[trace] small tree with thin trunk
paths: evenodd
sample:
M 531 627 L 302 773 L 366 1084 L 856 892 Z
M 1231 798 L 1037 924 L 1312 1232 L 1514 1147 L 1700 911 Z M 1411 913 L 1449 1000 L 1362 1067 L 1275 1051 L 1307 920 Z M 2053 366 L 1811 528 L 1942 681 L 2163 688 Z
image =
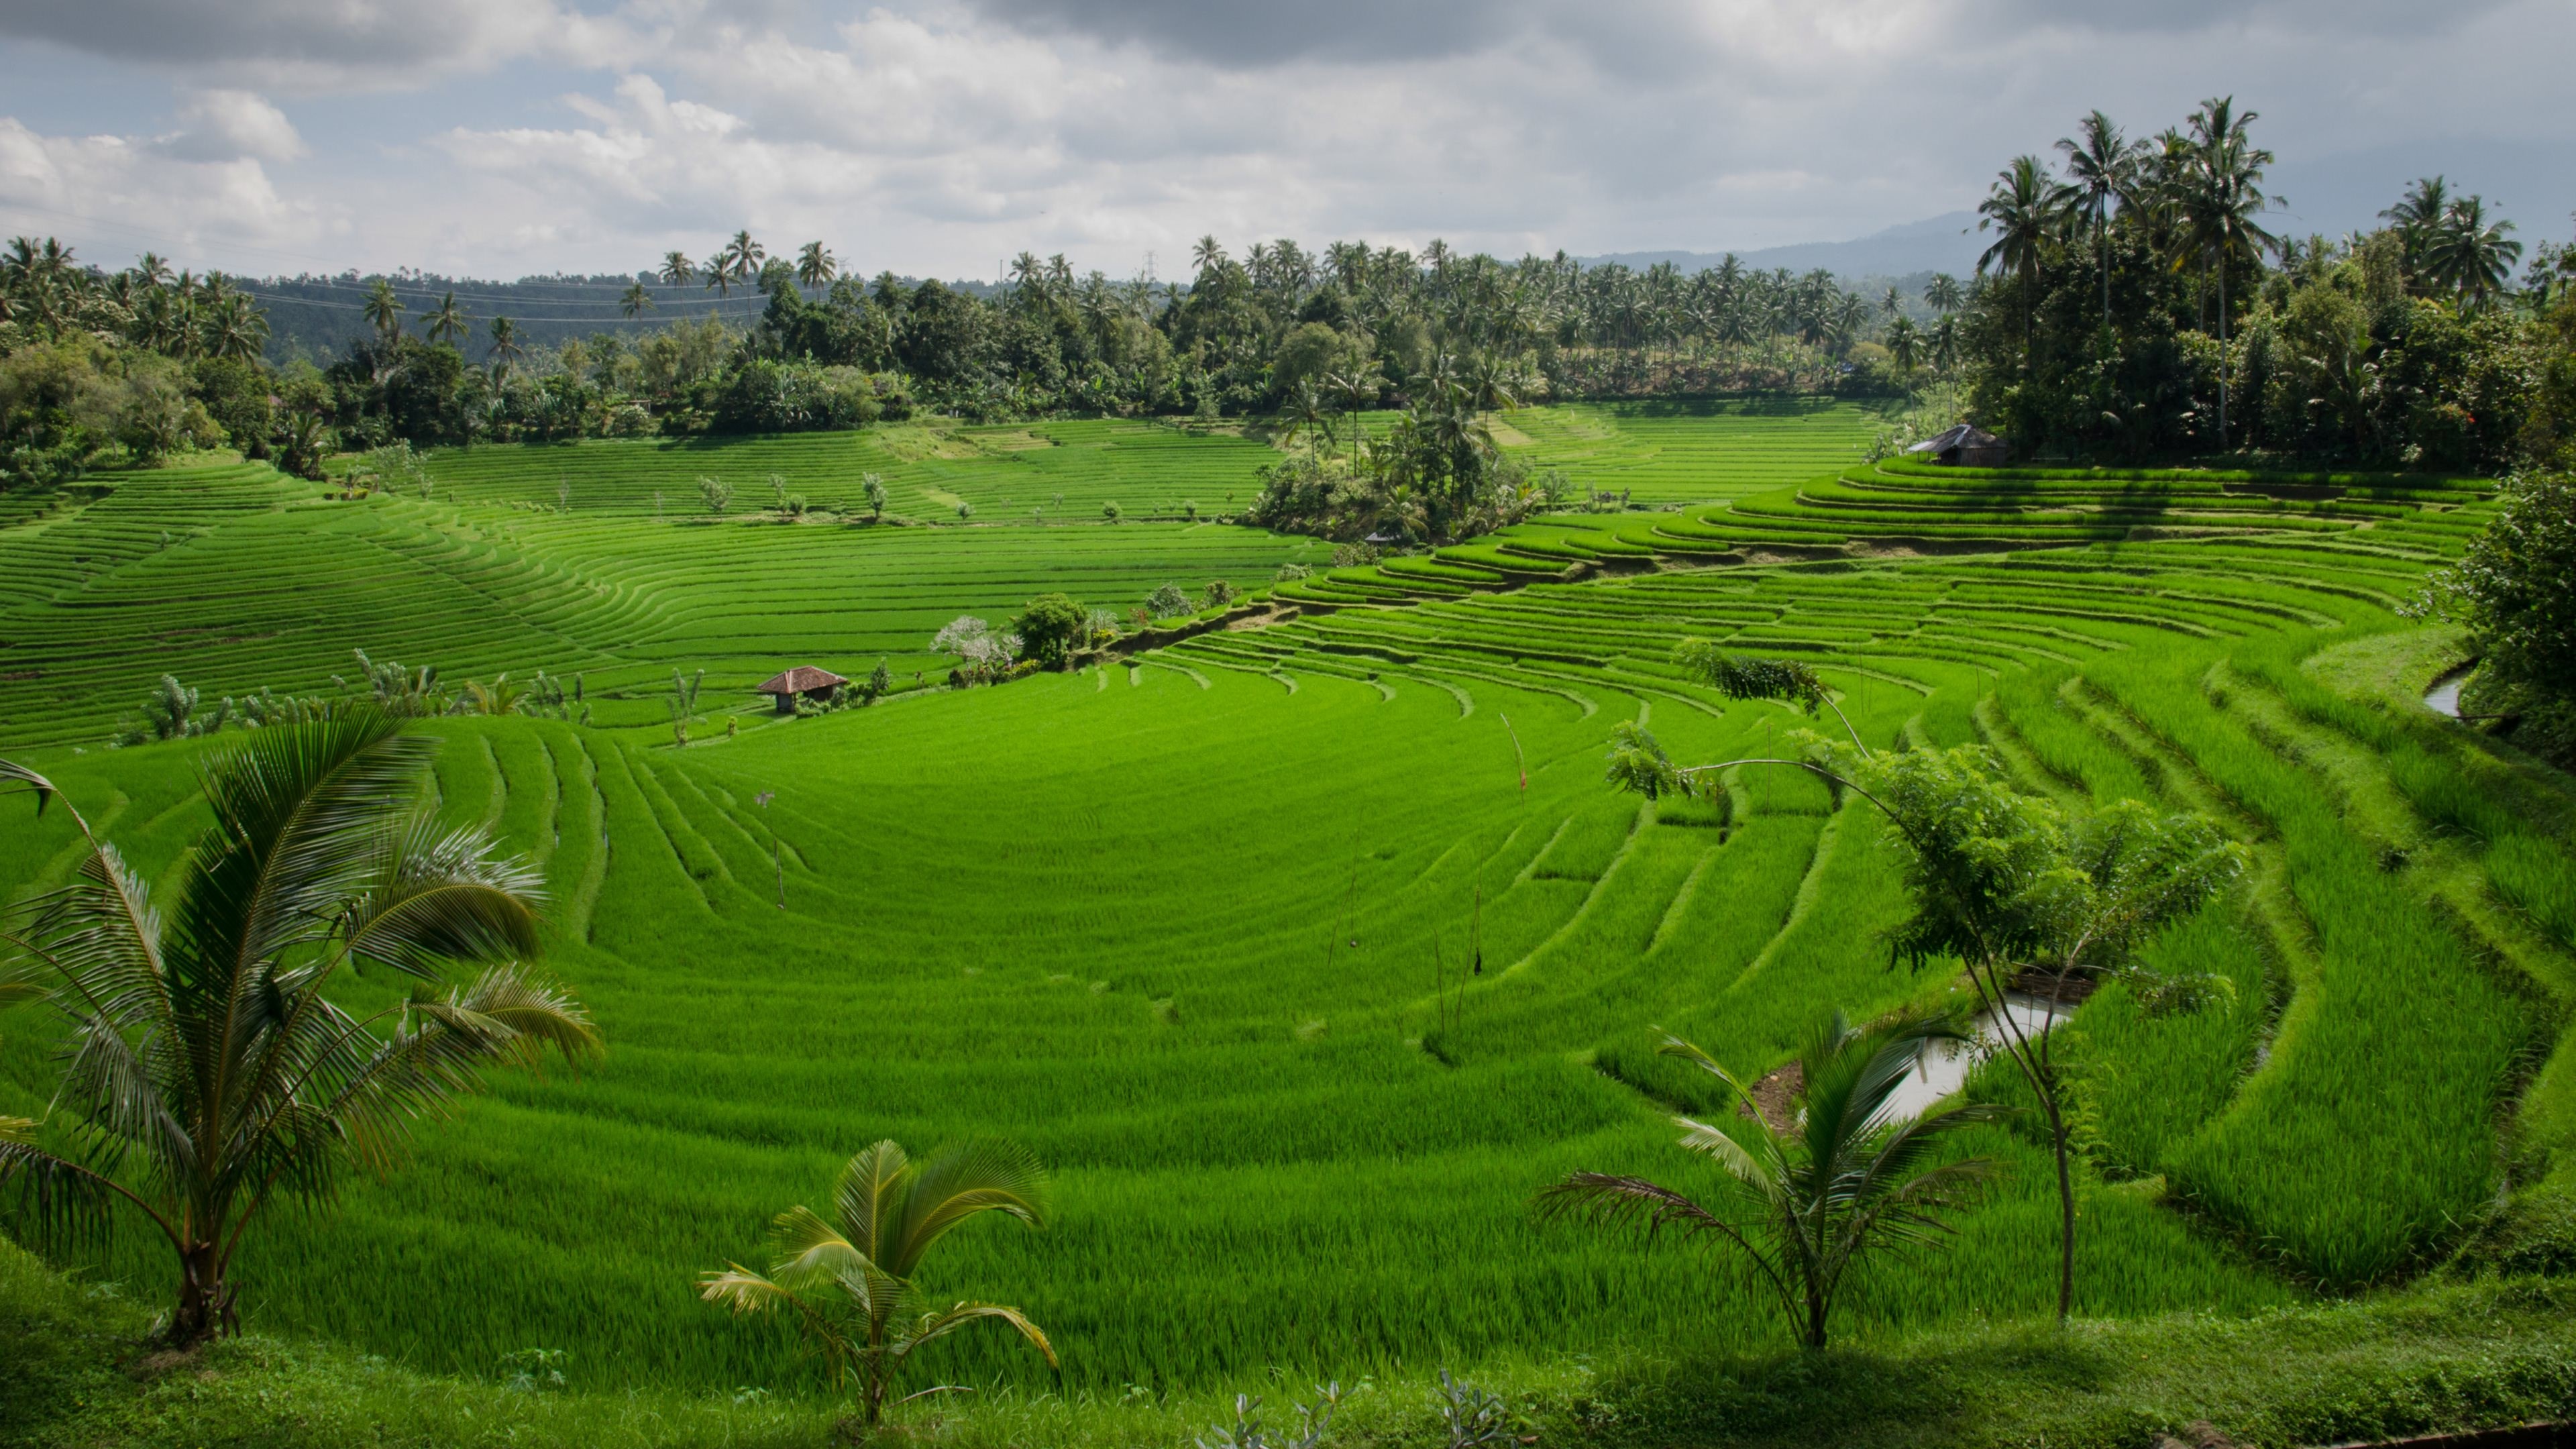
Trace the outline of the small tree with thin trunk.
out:
M 1849 747 L 1801 729 L 1790 736 L 1798 756 L 1733 760 L 1686 768 L 1655 760 L 1629 734 L 1613 739 L 1610 779 L 1636 793 L 1688 792 L 1725 770 L 1751 764 L 1803 769 L 1880 809 L 1909 856 L 1906 876 L 1916 913 L 1890 936 L 1895 954 L 1916 966 L 1956 959 L 2001 1032 L 1996 1047 L 2029 1086 L 2047 1123 L 2060 1196 L 2059 1318 L 2072 1314 L 2076 1213 L 2064 1067 L 2048 1031 L 2025 1032 L 2003 1006 L 2026 977 L 2056 1008 L 2079 976 L 2132 975 L 2153 999 L 2187 1005 L 2200 994 L 2204 978 L 2170 978 L 2147 973 L 2136 954 L 2156 933 L 2199 908 L 2241 875 L 2246 853 L 2201 814 L 2157 818 L 2143 802 L 2123 801 L 2092 815 L 2070 814 L 2044 798 L 2018 794 L 2003 783 L 1998 765 L 1982 747 L 1870 754 L 1846 719 Z M 1736 667 L 1718 687 L 1734 698 L 1821 699 L 1824 687 L 1811 670 L 1797 666 L 1775 673 Z

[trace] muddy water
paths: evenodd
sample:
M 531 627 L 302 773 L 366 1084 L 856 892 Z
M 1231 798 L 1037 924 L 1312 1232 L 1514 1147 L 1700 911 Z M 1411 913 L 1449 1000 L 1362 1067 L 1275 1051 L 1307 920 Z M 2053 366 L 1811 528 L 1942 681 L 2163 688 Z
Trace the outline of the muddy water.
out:
M 1996 1013 L 1990 1010 L 1976 1019 L 1977 1042 L 1936 1042 L 1928 1044 L 1918 1058 L 1915 1069 L 1891 1097 L 1882 1115 L 1890 1119 L 1918 1116 L 1961 1088 L 1971 1068 L 1990 1050 L 2003 1033 Z M 2013 993 L 2002 1007 L 2024 1038 L 2038 1035 L 2074 1010 L 2071 1004 L 2052 1011 L 2045 997 Z

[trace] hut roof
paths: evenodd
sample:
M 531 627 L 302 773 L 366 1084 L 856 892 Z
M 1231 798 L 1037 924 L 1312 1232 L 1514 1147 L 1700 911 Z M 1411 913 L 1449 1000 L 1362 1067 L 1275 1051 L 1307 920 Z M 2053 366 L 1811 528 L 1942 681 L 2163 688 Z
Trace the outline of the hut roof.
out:
M 825 689 L 847 683 L 844 678 L 825 670 L 809 666 L 796 666 L 755 687 L 757 692 L 775 695 L 798 694 Z
M 1999 447 L 2004 441 L 1991 433 L 1967 423 L 1960 423 L 1932 438 L 1916 444 L 1905 450 L 1910 454 L 1938 454 L 1957 448 Z

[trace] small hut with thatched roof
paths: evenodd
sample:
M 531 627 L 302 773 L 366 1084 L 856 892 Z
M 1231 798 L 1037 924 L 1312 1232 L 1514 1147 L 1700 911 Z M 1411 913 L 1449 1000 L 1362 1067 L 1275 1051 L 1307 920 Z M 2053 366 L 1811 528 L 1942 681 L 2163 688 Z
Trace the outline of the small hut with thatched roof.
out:
M 776 713 L 783 715 L 795 714 L 798 698 L 827 696 L 831 690 L 847 683 L 844 678 L 825 670 L 809 666 L 796 666 L 755 687 L 757 692 L 776 696 Z
M 1909 456 L 1924 457 L 1944 466 L 1985 467 L 2003 467 L 2009 460 L 2009 445 L 1999 436 L 1962 422 L 1932 438 L 1916 444 L 1905 450 Z

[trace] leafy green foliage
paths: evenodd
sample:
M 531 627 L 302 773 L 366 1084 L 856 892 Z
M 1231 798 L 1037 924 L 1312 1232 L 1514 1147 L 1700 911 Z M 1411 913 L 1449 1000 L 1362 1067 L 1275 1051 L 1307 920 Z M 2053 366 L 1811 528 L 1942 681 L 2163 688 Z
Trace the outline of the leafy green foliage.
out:
M 1060 591 L 1036 596 L 1011 623 L 1011 631 L 1020 637 L 1023 655 L 1049 665 L 1061 664 L 1070 650 L 1086 644 L 1087 612 L 1081 605 Z
M 822 1357 L 836 1387 L 846 1372 L 858 1379 L 866 1424 L 875 1427 L 911 1353 L 971 1323 L 997 1319 L 1015 1330 L 1054 1367 L 1056 1355 L 1044 1333 L 1016 1309 L 991 1303 L 960 1302 L 943 1311 L 927 1310 L 914 1280 L 929 1249 L 950 1232 L 982 1213 L 998 1212 L 1035 1228 L 1044 1222 L 1047 1176 L 1024 1147 L 992 1141 L 951 1144 L 917 1165 L 891 1140 L 879 1142 L 850 1159 L 836 1188 L 834 1214 L 829 1220 L 800 1205 L 779 1215 L 774 1224 L 775 1261 L 765 1275 L 735 1264 L 700 1279 L 701 1297 L 745 1314 L 786 1310 Z
M 2530 738 L 2561 759 L 2576 759 L 2576 475 L 2533 473 L 2506 487 L 2494 516 L 2457 562 L 2431 576 L 2423 607 L 2466 624 L 2481 658 L 2475 693 L 2469 696 L 2473 712 L 2525 716 Z
M 169 1340 L 182 1348 L 237 1326 L 232 1258 L 273 1194 L 319 1205 L 349 1166 L 389 1169 L 419 1118 L 472 1088 L 486 1064 L 535 1064 L 549 1045 L 572 1059 L 595 1054 L 600 1038 L 572 999 L 530 978 L 510 959 L 536 951 L 535 876 L 476 831 L 441 832 L 420 815 L 412 792 L 435 747 L 380 713 L 352 711 L 323 723 L 260 731 L 213 762 L 203 788 L 216 822 L 200 839 L 166 918 L 120 853 L 73 814 L 87 847 L 71 883 L 33 897 L 10 923 L 6 940 L 45 972 L 71 1025 L 56 1124 L 0 1142 L 0 1186 L 14 1186 L 38 1231 L 61 1231 L 137 1212 L 164 1236 L 181 1272 Z M 359 1016 L 325 993 L 336 973 L 380 969 L 435 983 L 450 962 L 492 962 L 471 984 Z M 1 760 L 0 780 L 52 799 L 51 781 Z

